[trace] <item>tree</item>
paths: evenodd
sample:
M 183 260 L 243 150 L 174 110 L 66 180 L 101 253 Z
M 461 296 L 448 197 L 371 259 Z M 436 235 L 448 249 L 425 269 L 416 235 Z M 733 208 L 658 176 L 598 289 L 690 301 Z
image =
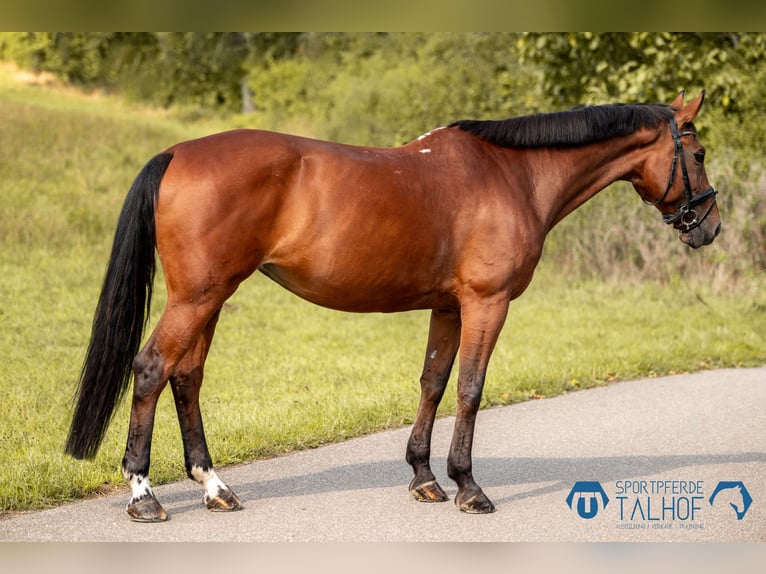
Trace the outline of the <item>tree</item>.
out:
M 241 82 L 247 73 L 244 66 L 249 50 L 246 35 L 239 33 L 207 33 L 174 32 L 158 34 L 159 48 L 159 57 L 157 69 L 161 75 L 156 86 L 157 96 L 165 106 L 177 103 L 194 105 L 205 108 L 221 108 L 231 111 L 239 111 L 241 104 Z
M 247 35 L 240 33 L 102 33 L 45 32 L 43 33 L 4 34 L 4 55 L 17 61 L 20 65 L 39 71 L 48 71 L 68 82 L 90 88 L 122 89 L 130 95 L 165 105 L 179 104 L 234 111 L 239 111 L 241 103 L 241 81 L 246 75 L 245 63 L 250 50 Z
M 766 58 L 766 44 L 763 34 L 717 33 L 670 33 L 641 32 L 637 33 L 531 33 L 520 36 L 519 45 L 521 56 L 541 65 L 544 71 L 543 93 L 558 105 L 618 101 L 647 101 L 670 102 L 681 88 L 690 91 L 706 88 L 709 103 L 729 113 L 740 113 L 753 102 L 748 92 L 751 88 L 753 74 L 759 73 Z

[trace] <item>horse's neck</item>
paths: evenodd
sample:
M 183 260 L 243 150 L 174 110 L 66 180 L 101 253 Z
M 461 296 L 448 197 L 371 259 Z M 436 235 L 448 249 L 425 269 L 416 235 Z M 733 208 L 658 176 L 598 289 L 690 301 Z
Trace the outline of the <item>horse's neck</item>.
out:
M 547 222 L 549 230 L 566 216 L 614 182 L 631 178 L 645 160 L 647 144 L 657 139 L 655 134 L 644 132 L 595 144 L 571 148 L 542 150 L 532 155 L 536 176 L 534 184 L 534 192 L 541 210 L 541 221 Z

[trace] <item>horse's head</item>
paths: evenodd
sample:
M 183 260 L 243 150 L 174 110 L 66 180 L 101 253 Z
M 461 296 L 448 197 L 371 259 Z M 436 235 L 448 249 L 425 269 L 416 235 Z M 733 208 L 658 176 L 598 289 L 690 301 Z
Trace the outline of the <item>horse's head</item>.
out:
M 704 166 L 705 150 L 700 143 L 693 123 L 703 103 L 705 94 L 704 89 L 695 99 L 683 105 L 683 90 L 669 106 L 672 113 L 668 122 L 650 150 L 650 156 L 645 164 L 644 173 L 633 183 L 639 193 L 646 202 L 657 207 L 663 215 L 663 221 L 672 225 L 680 232 L 680 240 L 695 249 L 711 243 L 720 232 L 721 226 L 720 217 L 716 202 L 716 192 L 708 181 Z

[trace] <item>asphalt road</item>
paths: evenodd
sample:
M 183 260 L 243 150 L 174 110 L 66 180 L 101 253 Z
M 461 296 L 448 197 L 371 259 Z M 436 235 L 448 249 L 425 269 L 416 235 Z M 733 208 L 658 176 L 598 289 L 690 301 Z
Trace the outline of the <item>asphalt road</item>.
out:
M 492 515 L 465 515 L 451 503 L 418 503 L 407 492 L 411 472 L 403 457 L 410 428 L 394 430 L 265 461 L 221 469 L 219 474 L 241 498 L 245 510 L 233 513 L 211 513 L 201 505 L 202 490 L 190 480 L 154 488 L 172 519 L 162 524 L 133 524 L 125 513 L 126 493 L 87 500 L 44 511 L 24 513 L 0 521 L 0 541 L 691 541 L 766 541 L 766 367 L 714 371 L 618 383 L 601 388 L 479 412 L 474 452 L 474 475 L 498 508 Z M 439 419 L 434 431 L 433 472 L 452 498 L 457 490 L 446 474 L 446 459 L 454 418 Z M 608 504 L 599 494 L 573 493 L 571 509 L 566 500 L 578 481 L 583 491 L 600 484 Z M 747 498 L 752 501 L 740 521 L 735 512 L 745 510 Z M 721 483 L 713 503 L 709 500 Z

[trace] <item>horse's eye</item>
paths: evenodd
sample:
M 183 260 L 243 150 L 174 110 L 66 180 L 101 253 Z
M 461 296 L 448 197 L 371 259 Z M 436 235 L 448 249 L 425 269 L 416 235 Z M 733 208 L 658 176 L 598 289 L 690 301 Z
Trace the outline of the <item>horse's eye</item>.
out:
M 705 156 L 705 150 L 700 150 L 696 152 L 695 151 L 694 156 L 695 160 L 700 164 L 704 162 Z

